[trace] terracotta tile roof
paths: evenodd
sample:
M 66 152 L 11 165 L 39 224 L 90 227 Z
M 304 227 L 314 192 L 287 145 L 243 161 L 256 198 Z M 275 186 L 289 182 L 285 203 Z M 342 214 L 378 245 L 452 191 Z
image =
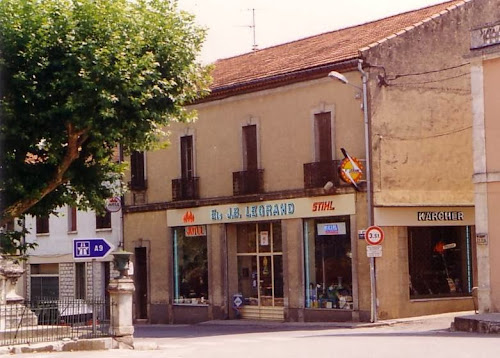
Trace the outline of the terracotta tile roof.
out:
M 234 90 L 246 86 L 250 83 L 261 82 L 295 72 L 351 60 L 358 58 L 360 49 L 364 48 L 395 34 L 432 16 L 446 13 L 448 8 L 465 3 L 469 0 L 454 0 L 428 7 L 396 15 L 379 20 L 310 37 L 234 57 L 216 61 L 213 73 L 212 95 L 208 98 L 216 96 L 217 91 L 223 91 L 227 92 L 230 87 Z

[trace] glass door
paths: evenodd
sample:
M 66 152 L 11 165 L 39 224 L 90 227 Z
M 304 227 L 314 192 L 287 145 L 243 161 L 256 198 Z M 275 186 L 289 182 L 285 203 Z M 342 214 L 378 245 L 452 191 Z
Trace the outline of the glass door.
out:
M 281 236 L 280 223 L 261 223 L 259 224 L 247 224 L 239 225 L 238 230 L 238 245 L 238 283 L 239 291 L 243 296 L 245 300 L 245 305 L 250 306 L 268 307 L 283 306 L 283 272 L 281 244 Z

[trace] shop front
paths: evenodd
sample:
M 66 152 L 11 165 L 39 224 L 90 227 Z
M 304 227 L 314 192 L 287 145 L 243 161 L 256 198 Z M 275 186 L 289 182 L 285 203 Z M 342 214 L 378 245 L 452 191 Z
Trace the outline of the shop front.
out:
M 347 194 L 326 197 L 300 198 L 252 203 L 198 207 L 171 210 L 167 210 L 167 222 L 171 232 L 173 245 L 172 312 L 176 322 L 192 321 L 186 314 L 199 320 L 209 319 L 238 318 L 281 320 L 307 320 L 304 310 L 315 311 L 319 318 L 325 310 L 350 311 L 354 310 L 353 279 L 353 238 L 351 226 L 355 212 L 355 194 Z M 235 306 L 234 297 L 241 299 Z
M 379 279 L 378 294 L 381 306 L 379 311 L 381 318 L 402 317 L 473 309 L 472 293 L 477 281 L 475 251 L 474 207 L 402 207 L 398 208 L 375 208 L 375 222 L 384 228 L 387 237 L 384 241 L 384 252 L 396 252 L 389 262 L 385 257 L 378 260 L 377 272 Z M 394 282 L 401 282 L 402 288 L 398 294 Z

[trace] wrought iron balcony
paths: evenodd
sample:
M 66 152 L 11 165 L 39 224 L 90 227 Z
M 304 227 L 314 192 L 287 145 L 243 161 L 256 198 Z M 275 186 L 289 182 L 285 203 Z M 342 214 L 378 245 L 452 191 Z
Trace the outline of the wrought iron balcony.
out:
M 139 177 L 140 178 L 132 178 L 134 179 L 128 182 L 128 186 L 131 190 L 135 191 L 139 191 L 146 190 L 147 188 L 147 180 L 143 178 Z
M 264 185 L 263 177 L 264 169 L 258 169 L 256 170 L 243 171 L 237 172 L 233 172 L 233 195 L 242 195 L 263 193 Z
M 172 179 L 172 193 L 173 201 L 186 200 L 194 200 L 199 199 L 199 177 L 193 177 L 189 178 Z
M 333 160 L 331 161 L 325 161 L 309 163 L 304 163 L 304 188 L 307 189 L 322 188 L 329 181 L 333 183 L 335 188 L 340 186 L 339 170 L 339 166 L 341 161 L 337 160 Z

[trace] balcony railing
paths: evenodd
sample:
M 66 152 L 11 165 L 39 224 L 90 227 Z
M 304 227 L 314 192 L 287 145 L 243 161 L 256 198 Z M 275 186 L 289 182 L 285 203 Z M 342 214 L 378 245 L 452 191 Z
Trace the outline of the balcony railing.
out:
M 264 184 L 263 177 L 264 169 L 258 169 L 256 170 L 243 171 L 237 172 L 233 172 L 233 195 L 242 195 L 263 193 Z
M 128 186 L 131 190 L 138 191 L 146 190 L 148 185 L 146 184 L 148 184 L 146 179 L 139 177 L 140 178 L 135 178 L 132 180 L 128 182 Z
M 322 188 L 329 181 L 333 183 L 335 188 L 340 186 L 339 167 L 341 161 L 337 160 L 333 160 L 331 161 L 325 161 L 309 163 L 304 163 L 304 188 L 307 189 Z
M 172 193 L 173 201 L 188 200 L 194 200 L 199 199 L 199 177 L 193 177 L 189 178 L 172 179 Z

